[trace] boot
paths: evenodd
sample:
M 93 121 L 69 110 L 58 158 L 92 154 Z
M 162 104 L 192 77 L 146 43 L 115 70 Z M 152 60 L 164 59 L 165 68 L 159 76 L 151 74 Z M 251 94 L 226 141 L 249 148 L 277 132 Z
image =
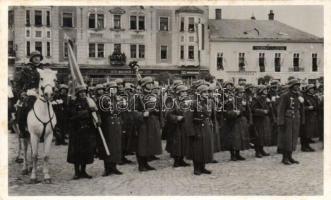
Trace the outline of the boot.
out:
M 180 157 L 179 160 L 180 166 L 185 167 L 189 166 L 191 165 L 185 162 L 183 157 Z
M 104 172 L 102 176 L 105 177 L 111 174 L 110 172 L 109 165 L 105 160 L 104 162 Z
M 290 165 L 293 164 L 289 161 L 289 157 L 288 152 L 284 151 L 286 152 L 283 152 L 283 154 L 282 163 L 286 165 Z
M 156 169 L 148 164 L 147 158 L 145 158 L 144 161 L 144 165 L 147 170 L 156 170 Z
M 240 151 L 238 150 L 235 151 L 236 154 L 235 155 L 237 158 L 237 160 L 247 160 L 245 158 L 240 155 Z
M 91 176 L 88 174 L 87 175 L 86 168 L 86 164 L 81 164 L 81 166 L 80 177 L 83 178 L 91 179 L 93 177 Z
M 178 157 L 174 157 L 174 162 L 173 166 L 174 168 L 179 167 L 181 166 L 179 160 L 179 158 Z
M 145 167 L 141 156 L 136 155 L 138 164 L 138 169 L 140 172 L 147 171 L 149 170 Z
M 237 161 L 237 157 L 235 155 L 235 151 L 233 150 L 230 151 L 231 157 L 231 159 L 229 160 L 233 161 Z
M 77 180 L 80 179 L 80 175 L 79 164 L 75 164 L 74 167 L 75 173 L 73 179 L 73 180 Z
M 262 158 L 263 157 L 261 152 L 259 146 L 255 145 L 255 157 L 260 158 Z
M 289 157 L 288 157 L 290 162 L 294 164 L 299 164 L 299 161 L 293 159 L 292 154 L 292 152 L 290 152 L 288 153 Z
M 201 169 L 201 173 L 207 174 L 211 174 L 211 171 L 206 169 L 205 167 L 205 163 L 200 163 Z
M 270 154 L 265 152 L 262 145 L 261 147 L 260 145 L 260 152 L 262 155 L 263 156 L 270 156 Z
M 194 175 L 201 175 L 201 172 L 198 166 L 198 163 L 195 161 L 193 161 L 194 171 Z
M 123 173 L 117 169 L 116 163 L 110 163 L 110 168 L 112 172 L 113 173 L 117 175 L 122 175 Z

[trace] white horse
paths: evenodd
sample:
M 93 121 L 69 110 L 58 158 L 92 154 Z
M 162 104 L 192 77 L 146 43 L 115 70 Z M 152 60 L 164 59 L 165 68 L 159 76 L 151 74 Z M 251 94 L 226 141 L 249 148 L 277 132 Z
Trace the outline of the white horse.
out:
M 37 179 L 36 175 L 38 155 L 38 149 L 40 138 L 43 137 L 44 141 L 44 155 L 43 159 L 44 161 L 43 165 L 44 183 L 51 183 L 51 178 L 49 174 L 49 166 L 48 168 L 49 160 L 49 155 L 52 141 L 53 137 L 53 131 L 56 124 L 56 117 L 52 106 L 51 101 L 55 87 L 56 75 L 57 72 L 50 69 L 38 69 L 40 76 L 39 86 L 38 90 L 37 99 L 32 109 L 28 114 L 27 121 L 27 127 L 30 134 L 30 139 L 32 151 L 32 170 L 30 179 L 31 183 L 37 183 Z

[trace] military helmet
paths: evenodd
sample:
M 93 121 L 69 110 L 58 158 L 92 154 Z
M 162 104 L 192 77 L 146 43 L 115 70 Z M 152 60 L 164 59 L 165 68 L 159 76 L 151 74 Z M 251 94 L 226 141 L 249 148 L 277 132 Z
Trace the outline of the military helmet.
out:
M 300 81 L 298 79 L 292 78 L 294 79 L 290 79 L 287 84 L 290 88 L 294 86 L 295 85 L 300 85 Z
M 226 85 L 232 84 L 230 85 L 234 86 L 234 83 L 230 81 L 226 81 L 223 83 L 223 87 L 226 88 L 228 86 Z
M 188 89 L 188 87 L 184 85 L 180 85 L 176 87 L 176 92 L 177 94 L 181 92 L 189 90 Z
M 267 86 L 263 85 L 258 85 L 257 89 L 257 93 L 260 94 L 265 90 L 267 89 Z
M 280 82 L 276 79 L 274 79 L 270 81 L 270 85 L 273 86 L 280 84 L 278 83 Z
M 246 84 L 244 88 L 245 90 L 246 91 L 254 87 L 253 86 L 253 85 L 249 83 L 247 84 Z
M 76 94 L 77 94 L 84 91 L 85 93 L 87 90 L 87 89 L 86 85 L 81 85 L 77 86 L 75 90 Z
M 305 89 L 307 92 L 308 90 L 313 88 L 314 90 L 316 88 L 314 84 L 308 84 Z
M 43 57 L 41 53 L 37 51 L 33 51 L 35 52 L 31 52 L 30 55 L 30 59 L 29 59 L 31 63 L 33 58 L 34 57 L 39 56 L 41 61 L 42 59 L 43 61 Z
M 111 81 L 107 83 L 106 87 L 108 88 L 112 88 L 117 87 L 117 85 L 115 81 Z
M 68 90 L 69 89 L 67 85 L 65 84 L 60 84 L 59 87 L 60 91 L 62 89 L 67 89 Z
M 115 80 L 115 81 L 117 85 L 121 84 L 125 84 L 124 83 L 123 79 L 119 78 L 118 78 L 116 79 Z
M 133 90 L 135 88 L 134 84 L 130 83 L 125 83 L 125 85 L 124 89 L 127 90 L 131 90 L 129 89 Z
M 210 88 L 206 85 L 201 85 L 197 87 L 197 92 L 200 93 L 205 92 L 203 91 L 208 91 L 209 89 Z
M 105 86 L 102 84 L 97 84 L 95 88 L 95 90 L 104 89 L 105 89 Z
M 143 88 L 146 84 L 150 83 L 154 83 L 153 78 L 149 76 L 146 76 L 148 77 L 143 77 L 145 78 L 141 79 L 140 83 L 141 81 L 141 85 Z
M 245 90 L 243 86 L 240 86 L 236 87 L 235 91 L 238 93 L 241 92 L 245 92 Z

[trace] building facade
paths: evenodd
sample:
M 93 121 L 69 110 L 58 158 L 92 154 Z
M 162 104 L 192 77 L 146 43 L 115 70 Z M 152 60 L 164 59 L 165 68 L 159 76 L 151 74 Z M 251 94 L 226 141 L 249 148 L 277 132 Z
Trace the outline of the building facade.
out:
M 323 39 L 296 29 L 274 20 L 274 13 L 271 11 L 267 20 L 257 20 L 253 17 L 247 20 L 235 19 L 222 19 L 220 12 L 216 10 L 216 20 L 209 20 L 210 32 L 210 73 L 220 80 L 227 80 L 234 81 L 237 85 L 240 78 L 246 79 L 247 82 L 257 84 L 262 77 L 270 76 L 285 84 L 290 76 L 296 77 L 311 83 L 316 79 L 323 76 L 323 62 L 324 58 L 323 49 Z
M 64 35 L 70 36 L 78 62 L 82 70 L 82 73 L 96 79 L 105 79 L 108 75 L 112 78 L 120 77 L 129 79 L 133 77 L 131 69 L 127 66 L 130 61 L 138 61 L 143 74 L 150 75 L 166 72 L 188 78 L 196 75 L 201 71 L 208 71 L 208 64 L 209 50 L 207 25 L 208 21 L 208 7 L 200 7 L 186 6 L 182 7 L 132 6 L 111 7 L 106 6 L 94 7 L 25 7 L 11 7 L 10 12 L 14 20 L 11 24 L 14 34 L 10 41 L 16 48 L 16 66 L 28 62 L 29 53 L 38 49 L 44 56 L 44 61 L 63 73 L 68 73 L 68 45 Z

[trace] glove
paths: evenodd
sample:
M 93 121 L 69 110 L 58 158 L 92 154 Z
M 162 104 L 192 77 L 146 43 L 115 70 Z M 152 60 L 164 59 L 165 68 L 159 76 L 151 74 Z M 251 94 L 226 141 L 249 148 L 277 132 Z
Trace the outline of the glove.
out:
M 149 112 L 147 111 L 146 110 L 143 114 L 144 117 L 149 117 Z
M 177 116 L 177 121 L 182 121 L 184 117 L 182 116 Z

